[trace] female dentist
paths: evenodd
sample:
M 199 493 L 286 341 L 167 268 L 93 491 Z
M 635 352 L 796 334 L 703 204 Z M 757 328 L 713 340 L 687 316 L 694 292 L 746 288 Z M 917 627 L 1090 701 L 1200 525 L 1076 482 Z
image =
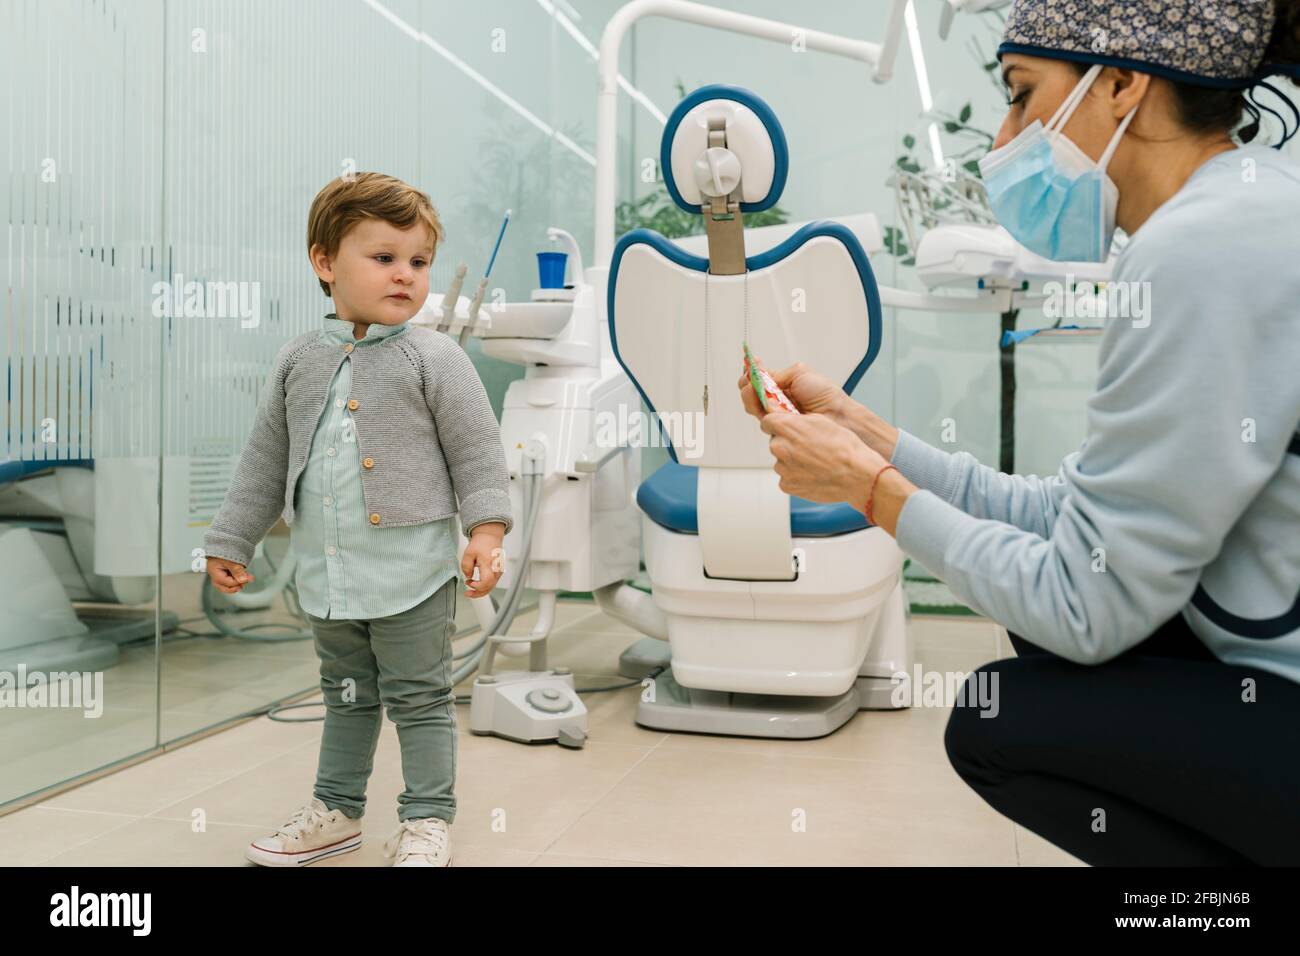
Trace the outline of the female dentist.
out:
M 1116 224 L 1131 237 L 1114 267 L 1114 283 L 1142 285 L 1145 318 L 1110 317 L 1101 339 L 1096 390 L 1088 401 L 1087 436 L 1052 478 L 1001 474 L 964 453 L 948 454 L 889 424 L 801 363 L 773 375 L 806 415 L 762 411 L 745 374 L 739 380 L 743 402 L 769 436 L 782 491 L 818 502 L 849 501 L 945 581 L 960 599 L 1008 629 L 1018 656 L 979 668 L 998 675 L 999 711 L 991 720 L 975 708 L 953 707 L 944 747 L 957 773 L 995 809 L 1088 863 L 1116 865 L 1300 864 L 1300 766 L 1293 739 L 1300 725 L 1300 169 L 1273 149 L 1233 141 L 1244 107 L 1255 120 L 1237 136 L 1247 142 L 1258 132 L 1258 109 L 1242 93 L 1300 62 L 1300 0 L 1098 0 L 1090 4 L 1015 0 L 998 54 L 1010 98 L 1008 114 L 981 171 L 999 222 L 1029 249 L 1057 260 L 1104 261 Z

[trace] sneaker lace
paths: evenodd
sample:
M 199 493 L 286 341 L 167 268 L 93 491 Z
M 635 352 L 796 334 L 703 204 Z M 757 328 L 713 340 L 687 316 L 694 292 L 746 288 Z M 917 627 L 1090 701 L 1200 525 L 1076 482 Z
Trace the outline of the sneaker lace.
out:
M 289 840 L 295 839 L 305 832 L 313 831 L 328 816 L 328 812 L 308 804 L 296 811 L 288 821 L 276 830 L 276 835 Z
M 398 854 L 399 846 L 402 858 L 412 855 L 437 856 L 447 848 L 447 830 L 430 819 L 402 820 L 399 827 L 386 842 L 384 848 L 385 857 L 391 858 Z

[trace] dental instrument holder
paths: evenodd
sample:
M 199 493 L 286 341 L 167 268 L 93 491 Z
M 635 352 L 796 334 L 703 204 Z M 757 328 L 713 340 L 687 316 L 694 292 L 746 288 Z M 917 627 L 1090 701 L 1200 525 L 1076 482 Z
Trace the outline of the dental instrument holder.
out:
M 471 301 L 468 310 L 469 316 L 477 316 L 479 313 L 486 294 L 487 287 L 489 279 L 485 274 L 479 285 L 474 297 Z M 459 343 L 463 346 L 469 327 L 468 326 L 461 332 Z
M 512 213 L 512 209 L 506 209 L 485 273 L 469 306 L 467 315 L 473 320 L 481 315 L 480 311 L 484 300 L 490 276 Z M 461 330 L 457 339 L 457 344 L 463 348 L 470 331 L 471 323 L 467 323 Z M 459 290 L 459 280 L 463 277 L 463 273 L 458 268 L 456 289 Z
M 414 324 L 431 327 L 456 339 L 463 349 L 466 338 L 471 331 L 482 333 L 491 328 L 491 319 L 481 307 L 486 280 L 482 283 L 474 301 L 461 294 L 467 269 L 466 263 L 461 262 L 456 267 L 452 281 L 439 299 L 432 291 L 421 308 L 411 320 Z
M 578 244 L 567 231 L 550 226 L 547 237 L 567 244 L 572 288 L 533 290 L 532 301 L 493 303 L 491 329 L 480 339 L 484 356 L 524 366 L 524 376 L 511 381 L 502 400 L 500 434 L 506 455 L 515 528 L 504 538 L 505 560 L 497 591 L 525 586 L 538 594 L 538 615 L 529 633 L 495 641 L 491 658 L 486 646 L 472 690 L 469 730 L 523 742 L 554 741 L 565 747 L 579 747 L 586 738 L 587 714 L 568 668 L 547 666 L 545 639 L 555 625 L 557 595 L 620 587 L 639 570 L 639 512 L 631 497 L 641 473 L 640 448 L 627 444 L 611 448 L 603 439 L 602 422 L 614 421 L 638 404 L 637 392 L 611 355 L 603 312 L 606 268 L 584 269 Z M 495 613 L 490 598 L 470 602 L 486 635 Z M 521 647 L 527 654 L 527 670 L 499 670 L 524 664 L 510 659 Z M 536 522 L 535 532 L 528 532 L 528 518 Z
M 467 273 L 467 264 L 461 261 L 455 269 L 453 281 L 444 295 L 441 305 L 444 315 L 454 314 L 460 295 L 464 279 Z

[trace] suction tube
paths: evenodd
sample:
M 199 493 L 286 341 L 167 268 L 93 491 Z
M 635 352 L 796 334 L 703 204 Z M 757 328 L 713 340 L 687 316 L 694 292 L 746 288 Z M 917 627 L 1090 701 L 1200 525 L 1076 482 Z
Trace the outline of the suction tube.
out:
M 266 622 L 241 629 L 228 624 L 225 619 L 229 612 L 217 611 L 214 598 L 217 592 L 210 577 L 205 576 L 201 594 L 201 607 L 209 623 L 224 636 L 255 642 L 272 643 L 313 639 L 313 631 L 300 629 L 278 634 L 265 634 L 253 633 L 254 629 L 271 628 L 289 628 L 288 623 Z M 291 550 L 277 568 L 267 549 L 263 549 L 263 557 L 274 572 L 272 579 L 264 588 L 252 593 L 239 592 L 223 596 L 239 611 L 251 611 L 269 608 L 277 595 L 286 590 L 294 596 L 295 613 L 301 618 L 303 614 L 293 581 L 297 561 Z
M 518 612 L 531 559 L 531 549 L 535 527 L 541 508 L 545 475 L 541 468 L 541 452 L 534 447 L 524 449 L 521 487 L 524 515 L 523 528 L 518 569 L 511 587 L 483 635 L 467 650 L 453 658 L 463 662 L 453 672 L 451 682 L 454 687 L 479 668 L 489 641 L 505 636 Z

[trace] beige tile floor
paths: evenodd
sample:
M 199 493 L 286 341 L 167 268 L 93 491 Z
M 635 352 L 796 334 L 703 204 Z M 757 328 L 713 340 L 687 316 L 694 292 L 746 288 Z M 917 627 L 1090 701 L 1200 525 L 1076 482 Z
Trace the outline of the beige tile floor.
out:
M 832 736 L 807 742 L 662 733 L 635 725 L 636 689 L 589 695 L 590 741 L 578 752 L 547 744 L 529 746 L 468 733 L 466 708 L 459 708 L 458 815 L 451 834 L 456 865 L 1083 865 L 1077 860 L 993 811 L 958 778 L 947 762 L 941 742 L 948 710 L 922 707 L 892 712 L 862 711 Z M 311 796 L 321 723 L 283 723 L 260 717 L 0 817 L 0 865 L 246 865 L 241 852 L 249 841 L 268 832 Z M 636 635 L 585 601 L 561 601 L 552 645 L 553 660 L 572 666 L 580 686 L 610 683 L 620 653 Z M 1012 652 L 1002 629 L 983 618 L 913 617 L 919 661 L 925 669 L 967 671 Z M 382 843 L 397 825 L 396 800 L 402 786 L 396 728 L 385 719 L 363 825 L 363 848 L 318 866 L 383 866 Z M 519 617 L 511 632 L 528 630 L 535 611 Z M 799 833 L 791 823 L 797 812 L 807 823 Z
M 264 710 L 268 704 L 319 684 L 319 665 L 311 640 L 268 642 L 186 637 L 171 630 L 162 646 L 160 669 L 154 640 L 123 646 L 119 660 L 103 670 L 102 711 L 95 719 L 86 719 L 80 708 L 5 709 L 0 714 L 0 804 L 154 748 L 156 740 L 177 741 L 246 713 Z M 193 631 L 212 634 L 214 628 L 203 618 L 200 603 L 201 577 L 194 574 L 165 575 L 161 605 Z M 276 635 L 305 627 L 278 601 L 271 609 L 247 613 L 238 624 L 247 629 L 274 622 Z M 464 626 L 473 621 L 473 609 L 466 606 L 460 618 Z M 153 609 L 141 606 L 131 609 L 152 621 Z M 161 669 L 161 697 L 156 689 Z

